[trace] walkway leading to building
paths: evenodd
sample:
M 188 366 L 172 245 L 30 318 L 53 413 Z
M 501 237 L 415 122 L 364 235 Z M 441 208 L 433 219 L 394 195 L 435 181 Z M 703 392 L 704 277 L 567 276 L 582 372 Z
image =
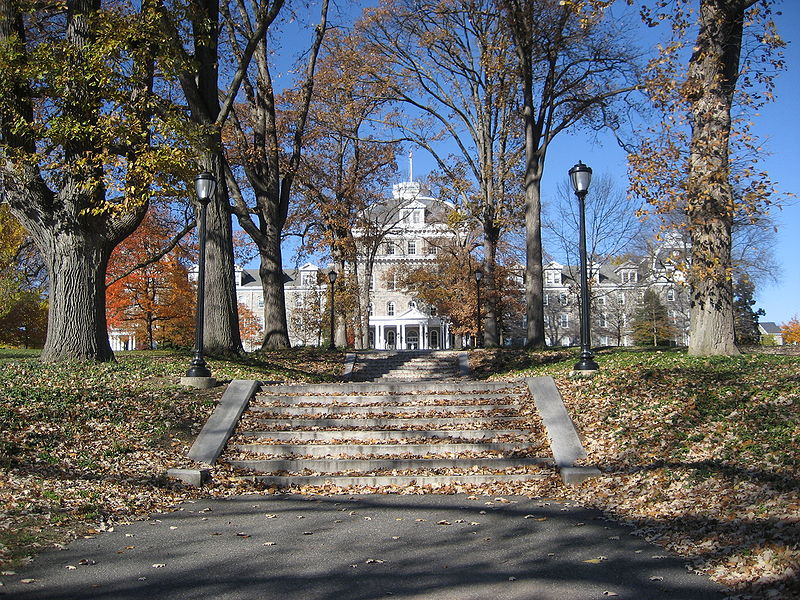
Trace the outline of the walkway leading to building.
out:
M 367 383 L 264 386 L 250 403 L 220 460 L 242 470 L 246 477 L 277 487 L 331 484 L 341 486 L 439 485 L 501 481 L 525 481 L 553 474 L 553 461 L 543 428 L 524 383 L 460 381 L 384 381 Z
M 14 577 L 5 577 L 0 596 L 20 600 L 374 600 L 602 600 L 609 597 L 631 600 L 721 600 L 720 589 L 707 579 L 688 572 L 681 559 L 665 556 L 664 550 L 631 534 L 630 528 L 606 519 L 601 513 L 570 504 L 513 497 L 446 495 L 372 495 L 351 496 L 252 495 L 182 504 L 177 510 L 75 542 L 63 551 L 46 552 Z

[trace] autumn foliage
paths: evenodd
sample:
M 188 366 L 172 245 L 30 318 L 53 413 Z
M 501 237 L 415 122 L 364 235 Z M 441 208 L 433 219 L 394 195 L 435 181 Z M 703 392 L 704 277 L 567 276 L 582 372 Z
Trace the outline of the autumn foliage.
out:
M 796 315 L 787 322 L 782 324 L 781 327 L 783 338 L 785 343 L 794 344 L 800 343 L 800 321 Z
M 176 345 L 191 346 L 194 339 L 194 309 L 196 301 L 194 287 L 188 276 L 189 248 L 180 244 L 164 257 L 157 261 L 140 267 L 125 275 L 132 268 L 142 264 L 160 251 L 173 232 L 162 212 L 151 209 L 140 227 L 117 247 L 111 257 L 108 269 L 107 308 L 107 320 L 110 328 L 115 328 L 135 333 L 139 348 L 154 348 L 159 343 L 168 341 Z

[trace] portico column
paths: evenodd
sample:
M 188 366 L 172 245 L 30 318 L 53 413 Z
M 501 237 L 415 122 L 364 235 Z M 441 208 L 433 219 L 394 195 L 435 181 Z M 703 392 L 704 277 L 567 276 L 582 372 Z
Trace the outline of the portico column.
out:
M 383 325 L 377 324 L 376 325 L 375 349 L 384 349 L 383 338 Z
M 405 324 L 399 324 L 399 338 L 397 345 L 397 349 L 406 349 L 405 342 L 406 344 L 405 328 Z
M 429 349 L 430 347 L 428 335 L 428 327 L 427 323 L 422 324 L 423 336 L 422 347 L 425 349 Z

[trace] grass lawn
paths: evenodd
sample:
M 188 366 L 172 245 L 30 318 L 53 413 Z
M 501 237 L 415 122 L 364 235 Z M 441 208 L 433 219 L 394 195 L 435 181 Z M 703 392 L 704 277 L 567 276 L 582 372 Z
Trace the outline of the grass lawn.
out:
M 678 351 L 617 350 L 599 352 L 600 375 L 590 380 L 567 377 L 578 353 L 574 350 L 533 351 L 472 351 L 470 359 L 478 377 L 498 378 L 553 375 L 588 448 L 590 463 L 599 466 L 605 474 L 576 488 L 553 488 L 546 492 L 602 509 L 618 520 L 630 522 L 642 535 L 687 558 L 688 564 L 737 589 L 735 598 L 800 598 L 800 410 L 800 357 L 760 354 L 708 359 L 689 357 Z M 188 448 L 221 394 L 221 388 L 206 391 L 186 390 L 176 384 L 190 363 L 190 355 L 170 352 L 123 353 L 115 364 L 40 364 L 34 351 L 0 350 L 0 562 L 3 570 L 13 569 L 37 550 L 169 507 L 191 497 L 240 493 L 246 490 L 222 469 L 215 470 L 213 484 L 198 491 L 164 479 L 166 468 L 185 465 Z M 299 349 L 234 360 L 208 360 L 219 381 L 237 378 L 279 381 L 327 381 L 340 372 L 344 354 Z M 506 485 L 503 489 L 481 488 L 488 493 L 514 493 Z M 522 486 L 517 493 L 533 493 Z
M 596 355 L 601 370 L 594 379 L 571 379 L 568 374 L 576 360 L 576 352 L 552 351 L 530 354 L 534 367 L 523 367 L 519 352 L 487 351 L 473 355 L 473 368 L 482 376 L 493 378 L 538 375 L 553 375 L 589 453 L 588 463 L 599 467 L 604 475 L 564 493 L 584 504 L 601 509 L 618 520 L 629 522 L 645 537 L 688 559 L 692 567 L 737 590 L 737 598 L 800 598 L 800 368 L 800 356 L 747 353 L 737 357 L 696 358 L 679 351 L 609 350 Z

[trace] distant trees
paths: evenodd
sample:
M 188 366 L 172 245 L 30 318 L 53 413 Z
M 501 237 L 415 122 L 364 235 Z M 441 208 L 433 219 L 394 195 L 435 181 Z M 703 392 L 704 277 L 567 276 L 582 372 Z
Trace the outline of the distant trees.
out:
M 675 329 L 668 317 L 667 309 L 653 290 L 646 290 L 639 305 L 635 312 L 632 325 L 634 343 L 641 345 L 649 345 L 656 346 L 668 343 L 674 339 Z
M 788 322 L 781 324 L 781 329 L 785 343 L 794 344 L 800 343 L 800 321 L 795 314 Z
M 758 327 L 759 317 L 766 314 L 763 309 L 754 310 L 755 301 L 755 286 L 746 274 L 741 274 L 734 286 L 734 329 L 737 344 L 758 344 L 760 340 L 760 335 Z
M 167 341 L 176 345 L 191 346 L 194 340 L 196 293 L 193 285 L 189 279 L 190 250 L 185 241 L 179 243 L 169 252 L 160 257 L 162 249 L 174 232 L 169 226 L 169 220 L 163 211 L 152 208 L 142 223 L 135 232 L 118 245 L 110 258 L 108 270 L 107 309 L 109 326 L 134 333 L 142 348 L 153 349 L 159 344 Z

